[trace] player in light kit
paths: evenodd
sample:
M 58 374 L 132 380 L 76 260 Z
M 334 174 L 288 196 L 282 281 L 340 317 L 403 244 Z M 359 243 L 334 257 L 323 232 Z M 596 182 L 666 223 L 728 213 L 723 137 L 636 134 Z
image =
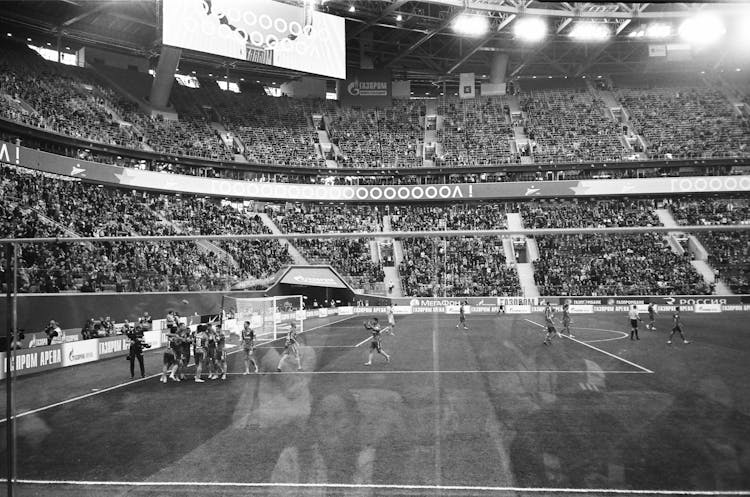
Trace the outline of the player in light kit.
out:
M 550 345 L 552 336 L 556 335 L 559 337 L 561 337 L 560 333 L 556 329 L 554 325 L 554 312 L 549 302 L 547 302 L 544 312 L 545 319 L 545 323 L 547 328 L 547 333 L 543 343 L 546 345 Z
M 657 311 L 653 303 L 649 303 L 647 311 L 649 316 L 649 322 L 646 326 L 646 328 L 652 331 L 656 331 L 655 324 L 655 316 L 657 313 Z
M 377 352 L 385 357 L 386 362 L 390 362 L 390 356 L 383 350 L 381 342 L 381 333 L 386 330 L 380 328 L 377 318 L 374 318 L 370 321 L 366 321 L 364 325 L 372 334 L 372 339 L 368 359 L 365 365 L 371 365 L 374 352 Z
M 682 329 L 682 324 L 680 314 L 680 308 L 681 307 L 677 306 L 674 314 L 673 315 L 673 327 L 670 334 L 667 344 L 672 344 L 672 338 L 675 333 L 679 333 L 679 334 L 682 339 L 684 344 L 689 344 L 691 341 L 686 340 Z
M 636 305 L 632 305 L 632 306 L 628 313 L 631 328 L 630 337 L 631 340 L 639 340 L 638 333 L 638 323 L 643 321 L 638 314 L 637 307 Z
M 251 327 L 249 321 L 245 321 L 243 329 L 241 333 L 241 338 L 244 355 L 245 370 L 243 374 L 246 375 L 250 373 L 249 368 L 251 361 L 254 367 L 254 371 L 257 373 L 259 369 L 257 364 L 253 356 L 255 343 L 255 332 Z
M 194 337 L 194 356 L 196 367 L 195 382 L 204 382 L 205 380 L 201 379 L 201 376 L 204 362 L 206 357 L 207 349 L 207 344 L 209 337 L 207 331 L 207 325 L 203 324 L 199 325 Z
M 468 301 L 463 301 L 465 302 L 461 302 L 459 310 L 459 322 L 456 326 L 456 328 L 459 328 L 459 326 L 462 326 L 464 330 L 468 330 L 468 327 L 466 325 L 465 308 L 465 305 L 468 304 Z
M 396 326 L 394 314 L 393 305 L 391 304 L 388 308 L 387 314 L 388 326 L 390 330 L 391 335 L 395 336 L 395 326 Z
M 288 332 L 285 343 L 285 347 L 277 366 L 277 371 L 281 371 L 282 366 L 286 358 L 291 354 L 295 356 L 298 365 L 297 369 L 301 371 L 301 361 L 297 339 L 296 323 L 291 323 L 289 332 Z
M 570 330 L 570 325 L 571 321 L 569 311 L 569 304 L 565 303 L 563 306 L 563 316 L 562 320 L 563 326 L 563 332 L 568 334 L 569 337 L 573 338 L 574 336 Z

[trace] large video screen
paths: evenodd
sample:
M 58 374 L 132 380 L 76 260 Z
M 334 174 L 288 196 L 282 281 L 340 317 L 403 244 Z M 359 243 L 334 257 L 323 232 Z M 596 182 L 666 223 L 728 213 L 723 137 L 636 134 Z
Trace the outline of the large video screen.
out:
M 163 0 L 163 44 L 243 60 L 342 79 L 346 78 L 345 63 L 345 22 L 343 18 L 320 12 L 314 9 L 311 2 L 304 7 L 286 4 L 270 0 Z

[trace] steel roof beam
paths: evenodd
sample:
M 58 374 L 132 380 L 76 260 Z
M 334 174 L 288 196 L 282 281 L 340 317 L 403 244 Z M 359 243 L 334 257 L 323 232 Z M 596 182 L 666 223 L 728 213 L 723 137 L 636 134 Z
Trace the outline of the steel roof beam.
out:
M 395 58 L 386 64 L 386 68 L 391 66 L 418 47 L 429 40 L 451 24 L 457 17 L 466 10 L 462 9 L 456 11 L 453 15 L 449 16 L 446 20 L 434 29 L 425 35 L 405 50 Z

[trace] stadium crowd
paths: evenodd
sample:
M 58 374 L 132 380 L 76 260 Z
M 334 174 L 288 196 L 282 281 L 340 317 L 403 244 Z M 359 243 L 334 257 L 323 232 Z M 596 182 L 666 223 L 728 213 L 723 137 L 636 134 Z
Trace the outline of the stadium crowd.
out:
M 227 289 L 241 281 L 267 278 L 290 260 L 285 248 L 275 242 L 225 242 L 219 246 L 192 242 L 106 243 L 83 244 L 79 243 L 23 244 L 20 255 L 19 290 L 26 292 L 95 291 L 149 291 Z M 181 233 L 211 234 L 264 232 L 265 228 L 256 220 L 240 212 L 199 198 L 162 195 L 106 188 L 27 171 L 21 168 L 3 166 L 0 170 L 1 199 L 0 204 L 0 235 L 4 237 L 47 237 L 141 235 L 171 235 Z
M 542 236 L 535 237 L 540 258 L 534 262 L 534 278 L 541 295 L 624 295 L 709 294 L 712 288 L 703 281 L 702 276 L 691 266 L 689 255 L 679 256 L 672 251 L 661 235 L 650 233 L 626 235 L 596 234 L 576 235 Z
M 532 203 L 526 202 L 517 204 L 526 228 L 567 228 L 649 226 L 657 226 L 661 224 L 655 212 L 655 201 L 643 199 L 638 200 L 624 199 L 604 199 L 593 201 L 581 201 L 577 200 L 544 200 Z
M 266 212 L 283 233 L 331 233 L 376 232 L 381 231 L 382 215 L 378 209 L 362 205 L 296 204 L 266 208 Z M 370 241 L 365 239 L 311 239 L 296 239 L 292 242 L 300 251 L 308 262 L 330 264 L 346 278 L 354 288 L 372 288 L 375 283 L 381 283 L 386 279 L 381 262 L 374 260 Z
M 728 232 L 698 232 L 696 236 L 708 253 L 708 263 L 714 269 L 716 276 L 724 280 L 732 291 L 743 294 L 750 293 L 750 236 L 745 232 L 726 231 Z M 750 200 L 740 197 L 729 198 L 713 197 L 709 198 L 679 197 L 669 201 L 668 205 L 676 221 L 682 225 L 707 225 L 750 224 Z

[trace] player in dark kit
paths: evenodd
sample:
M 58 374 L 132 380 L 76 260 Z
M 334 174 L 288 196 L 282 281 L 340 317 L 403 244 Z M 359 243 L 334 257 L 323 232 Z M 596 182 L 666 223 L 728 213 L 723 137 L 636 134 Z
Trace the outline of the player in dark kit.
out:
M 562 320 L 563 328 L 563 332 L 568 334 L 569 337 L 573 338 L 574 336 L 570 330 L 570 325 L 571 321 L 569 311 L 569 304 L 565 303 L 563 306 L 563 316 Z
M 657 311 L 653 303 L 649 303 L 648 309 L 647 310 L 649 317 L 649 322 L 646 326 L 647 329 L 651 331 L 656 331 L 655 324 L 655 317 L 657 313 Z
M 168 377 L 174 381 L 181 381 L 175 375 L 177 371 L 180 360 L 181 339 L 177 333 L 170 332 L 166 334 L 169 339 L 168 347 L 165 348 L 163 354 L 163 365 L 162 374 L 160 380 L 163 383 L 167 383 L 167 373 L 170 372 Z
M 215 331 L 215 345 L 214 366 L 215 376 L 222 380 L 226 380 L 227 368 L 227 358 L 225 344 L 226 346 L 226 336 L 220 326 Z
M 686 340 L 682 329 L 682 324 L 680 314 L 680 308 L 681 307 L 677 306 L 674 314 L 673 315 L 673 327 L 670 334 L 667 344 L 672 344 L 672 338 L 675 333 L 679 333 L 679 334 L 682 339 L 684 344 L 689 344 L 691 341 Z
M 217 335 L 215 327 L 209 323 L 207 331 L 208 335 L 207 348 L 207 364 L 209 372 L 208 380 L 213 380 L 218 379 L 219 376 L 216 369 L 217 363 Z
M 179 356 L 180 363 L 178 368 L 179 372 L 178 376 L 181 380 L 185 380 L 185 371 L 189 364 L 191 353 L 191 346 L 193 339 L 191 331 L 185 323 L 180 323 L 178 330 L 178 334 L 180 337 L 180 358 Z
M 251 362 L 253 364 L 255 372 L 257 373 L 259 369 L 257 364 L 253 356 L 254 355 L 255 339 L 255 332 L 251 327 L 249 321 L 245 321 L 243 329 L 241 333 L 241 338 L 244 355 L 245 370 L 243 374 L 246 375 L 250 373 L 249 367 Z
M 387 362 L 390 362 L 390 356 L 383 350 L 381 342 L 381 333 L 386 330 L 380 328 L 377 318 L 374 318 L 370 321 L 366 321 L 364 325 L 372 334 L 372 338 L 368 361 L 364 365 L 371 365 L 374 352 L 376 352 L 384 356 Z
M 468 304 L 468 301 L 465 301 L 460 304 L 459 313 L 459 322 L 456 326 L 456 328 L 459 328 L 459 326 L 462 326 L 464 330 L 468 330 L 468 327 L 466 325 L 465 308 L 465 305 Z
M 633 340 L 639 340 L 638 333 L 638 323 L 642 321 L 642 320 L 638 314 L 637 307 L 636 305 L 632 305 L 632 306 L 628 313 L 631 328 L 630 339 Z
M 206 357 L 207 349 L 208 336 L 206 324 L 200 324 L 195 334 L 193 343 L 194 347 L 194 355 L 196 367 L 195 382 L 205 382 L 201 377 L 203 366 Z

